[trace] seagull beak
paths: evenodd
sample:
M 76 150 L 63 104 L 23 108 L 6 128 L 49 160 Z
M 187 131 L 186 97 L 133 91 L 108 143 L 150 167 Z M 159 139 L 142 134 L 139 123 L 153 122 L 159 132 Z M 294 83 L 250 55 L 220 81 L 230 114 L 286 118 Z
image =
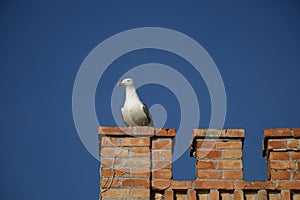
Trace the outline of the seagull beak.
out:
M 123 86 L 123 83 L 122 82 L 118 82 L 118 86 Z

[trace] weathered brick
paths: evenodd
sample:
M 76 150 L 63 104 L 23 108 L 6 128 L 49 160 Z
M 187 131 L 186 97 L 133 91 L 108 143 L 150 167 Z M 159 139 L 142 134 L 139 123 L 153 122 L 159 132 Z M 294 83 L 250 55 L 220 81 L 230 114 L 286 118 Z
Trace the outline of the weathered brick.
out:
M 300 152 L 291 152 L 291 159 L 294 160 L 300 160 Z M 300 166 L 299 165 L 299 167 L 300 167 Z
M 120 185 L 120 180 L 116 178 L 112 178 L 113 177 L 109 178 L 101 178 L 100 184 L 101 188 L 118 188 L 122 185 Z
M 195 180 L 194 183 L 194 187 L 198 189 L 233 189 L 233 181 L 228 181 L 218 180 L 214 181 L 204 180 Z
M 106 137 L 102 137 L 101 142 L 102 147 L 119 147 L 121 144 L 121 140 L 120 138 Z
M 292 129 L 294 134 L 295 138 L 299 138 L 300 136 L 300 128 L 294 128 Z
M 287 182 L 286 181 L 282 182 L 278 182 L 278 189 L 281 190 L 299 190 L 300 186 L 300 182 L 298 181 L 291 181 Z
M 258 200 L 267 200 L 268 198 L 267 191 L 265 190 L 262 190 L 258 191 L 258 196 L 257 194 Z
M 210 161 L 199 161 L 198 159 L 197 164 L 197 168 L 200 169 L 215 169 L 216 167 L 216 162 Z
M 243 179 L 243 171 L 241 170 L 229 170 L 227 171 L 228 170 L 224 171 L 224 179 Z
M 202 170 L 198 170 L 197 177 L 200 179 L 221 179 L 222 177 L 222 172 L 220 171 L 212 171 Z
M 197 150 L 196 158 L 203 159 L 220 159 L 222 155 L 222 151 L 212 150 L 208 151 L 206 150 Z
M 170 169 L 172 168 L 172 164 L 171 161 L 162 161 L 158 160 L 156 161 L 152 161 L 153 170 L 154 169 Z
M 131 197 L 134 198 L 150 198 L 150 190 L 148 189 L 142 189 L 138 188 L 140 189 L 131 189 Z
M 150 146 L 150 138 L 124 138 L 123 142 L 123 146 L 137 146 L 135 147 L 140 146 Z
M 148 168 L 130 168 L 130 176 L 133 177 L 148 178 L 150 178 L 150 169 Z
M 135 157 L 131 157 L 133 158 L 128 158 L 123 160 L 123 166 L 130 167 L 150 167 L 150 159 L 148 158 L 143 158 Z
M 122 187 L 140 187 L 138 186 L 148 188 L 150 187 L 150 181 L 146 179 L 132 179 L 126 178 L 128 179 L 124 179 L 122 182 Z
M 174 180 L 172 180 L 171 183 L 171 188 L 174 189 L 187 189 L 192 188 L 192 182 L 190 181 Z
M 270 169 L 281 170 L 295 169 L 295 162 L 283 162 L 275 161 L 271 161 L 270 164 Z
M 221 194 L 221 199 L 224 200 L 231 200 L 230 195 L 229 193 L 223 192 Z
M 291 199 L 291 195 L 289 191 L 281 191 L 280 195 L 280 199 L 283 200 L 290 200 Z
M 297 181 L 300 180 L 300 171 L 299 170 L 294 172 L 293 171 L 292 178 L 292 179 Z M 299 168 L 299 165 L 298 166 Z
M 292 133 L 290 129 L 288 128 L 274 128 L 276 129 L 272 128 L 274 129 L 265 129 L 264 132 L 264 138 L 269 137 L 283 137 L 292 136 Z
M 170 179 L 172 178 L 172 174 L 171 170 L 155 170 L 153 173 L 153 178 L 160 179 Z
M 239 159 L 237 158 L 242 158 L 242 150 L 240 149 L 231 149 L 229 150 L 224 150 L 224 156 L 225 160 L 227 158 L 234 158 Z
M 114 156 L 119 157 L 124 157 L 128 156 L 128 149 L 119 147 L 111 148 L 104 148 L 106 147 L 102 148 L 101 152 L 101 156 L 105 156 L 106 158 L 106 156 L 110 157 Z
M 274 183 L 270 181 L 264 181 L 266 182 L 258 181 L 235 181 L 235 189 L 250 190 L 260 190 L 267 189 L 274 190 L 276 188 Z
M 218 165 L 219 169 L 242 169 L 242 161 L 240 160 L 220 160 L 219 162 L 218 160 Z
M 119 166 L 121 162 L 121 159 L 119 158 L 109 158 L 101 157 L 101 165 L 104 167 L 109 167 L 111 168 L 115 166 Z
M 174 194 L 173 190 L 165 190 L 164 194 L 165 200 L 173 200 L 174 198 Z
M 299 148 L 299 144 L 298 140 L 292 140 L 287 142 L 287 146 L 288 148 L 297 149 Z
M 285 149 L 287 147 L 286 140 L 282 140 L 284 139 L 280 140 L 269 140 L 268 143 L 268 149 Z
M 153 160 L 170 160 L 172 159 L 172 155 L 171 151 L 165 151 L 159 150 L 161 151 L 154 151 L 152 154 L 153 158 L 152 156 Z
M 240 141 L 233 141 L 235 142 L 231 141 L 224 141 L 222 142 L 217 142 L 217 149 L 225 149 L 236 148 L 240 148 L 241 150 L 242 146 L 242 142 Z
M 101 175 L 102 177 L 109 176 L 109 177 L 112 176 L 119 177 L 128 176 L 130 174 L 129 169 L 125 168 L 126 169 L 118 169 L 106 168 L 102 168 L 101 171 Z
M 279 200 L 279 194 L 278 193 L 274 194 L 270 193 L 269 196 L 269 200 Z
M 214 149 L 216 145 L 216 142 L 218 141 L 214 140 L 207 140 L 203 141 L 205 140 L 199 140 L 201 141 L 197 141 L 197 149 Z
M 159 139 L 161 140 L 153 141 L 153 146 L 154 150 L 161 149 L 171 149 L 172 147 L 172 143 L 171 139 Z
M 290 180 L 290 173 L 287 171 L 271 171 L 270 174 L 271 180 Z
M 151 152 L 150 153 L 150 148 L 146 147 L 141 147 L 143 148 L 131 148 L 130 151 L 130 156 L 142 156 L 149 157 Z
M 272 160 L 288 160 L 289 158 L 289 152 L 270 152 L 269 158 Z
M 234 200 L 244 200 L 244 195 L 243 190 L 235 190 L 234 193 Z
M 187 200 L 197 200 L 197 195 L 196 197 L 197 194 L 195 190 L 193 190 L 189 189 L 187 192 Z
M 125 199 L 129 198 L 129 190 L 127 189 L 108 189 L 110 190 L 105 190 L 101 191 L 101 193 L 102 197 L 106 198 L 109 197 L 113 199 L 114 198 L 127 198 Z
M 152 180 L 152 188 L 157 189 L 166 189 L 170 187 L 171 185 L 171 180 Z
M 219 191 L 215 190 L 210 190 L 210 199 L 213 200 L 219 200 Z

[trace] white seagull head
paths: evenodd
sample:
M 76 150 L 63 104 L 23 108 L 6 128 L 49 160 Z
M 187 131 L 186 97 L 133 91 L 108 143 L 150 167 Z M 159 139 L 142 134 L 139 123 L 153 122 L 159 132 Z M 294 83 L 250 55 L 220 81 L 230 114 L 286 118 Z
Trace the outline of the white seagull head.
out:
M 123 81 L 118 83 L 119 86 L 125 86 L 125 89 L 127 87 L 134 86 L 134 84 L 133 79 L 129 78 L 125 78 Z

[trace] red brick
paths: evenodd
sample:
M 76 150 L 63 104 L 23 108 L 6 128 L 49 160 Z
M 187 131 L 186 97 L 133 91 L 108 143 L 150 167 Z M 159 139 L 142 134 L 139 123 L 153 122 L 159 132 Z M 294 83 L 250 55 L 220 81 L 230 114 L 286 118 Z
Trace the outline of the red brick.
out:
M 173 128 L 168 129 L 162 128 L 156 128 L 155 131 L 156 132 L 155 136 L 158 137 L 175 137 L 176 135 L 176 130 Z
M 297 149 L 299 145 L 298 144 L 298 140 L 291 140 L 293 141 L 288 141 L 288 148 Z
M 197 168 L 200 169 L 215 169 L 216 167 L 216 163 L 212 161 L 197 161 Z
M 289 152 L 270 152 L 270 154 L 269 158 L 272 160 L 288 160 L 289 158 Z
M 114 156 L 119 157 L 123 157 L 128 156 L 128 149 L 122 148 L 121 147 L 107 148 L 103 147 L 105 148 L 102 148 L 101 152 L 101 156 L 107 156 L 112 157 Z
M 220 160 L 219 162 L 218 160 L 218 165 L 219 169 L 242 169 L 242 161 L 240 160 Z
M 228 170 L 224 171 L 224 179 L 243 179 L 243 171 L 241 170 L 229 170 L 227 171 Z
M 280 170 L 295 169 L 295 162 L 285 162 L 271 161 L 270 164 L 270 169 Z
M 227 130 L 222 130 L 221 133 L 220 137 L 236 138 L 244 138 L 244 131 L 245 133 L 244 129 L 225 129 Z
M 101 165 L 104 167 L 112 167 L 120 165 L 121 161 L 121 159 L 119 158 L 107 158 L 101 157 Z
M 295 138 L 299 138 L 300 136 L 300 128 L 293 128 L 292 131 L 293 129 L 294 136 Z
M 187 195 L 187 199 L 190 200 L 197 200 L 197 195 L 196 197 L 197 194 L 195 190 L 188 190 Z
M 280 199 L 283 200 L 290 200 L 291 199 L 291 195 L 289 191 L 281 191 L 280 195 Z
M 269 140 L 268 143 L 268 149 L 285 149 L 286 147 L 286 140 Z
M 292 179 L 295 180 L 300 180 L 300 171 L 299 170 L 294 172 L 293 171 Z M 298 166 L 299 166 L 299 165 L 298 164 Z
M 216 190 L 210 190 L 210 199 L 213 200 L 219 200 L 219 192 Z
M 236 142 L 229 141 L 226 141 L 222 142 L 217 142 L 217 149 L 224 149 L 237 148 L 241 149 L 242 147 L 242 142 L 240 141 L 234 141 Z
M 174 200 L 174 194 L 173 190 L 165 190 L 164 195 L 165 198 L 163 199 L 168 200 Z
M 132 187 L 142 187 L 149 188 L 150 186 L 150 181 L 146 179 L 126 179 L 122 181 L 122 187 L 127 187 L 125 186 Z
M 149 157 L 150 155 L 150 148 L 146 147 L 145 148 L 143 147 L 141 148 L 134 148 L 130 149 L 130 155 L 133 156 L 144 156 Z
M 211 159 L 217 159 L 221 158 L 222 154 L 222 151 L 210 150 L 212 151 L 202 150 L 198 150 L 196 155 L 197 155 L 196 157 L 200 159 L 206 159 L 204 158 Z
M 131 197 L 134 198 L 150 198 L 150 190 L 148 189 L 131 189 Z
M 102 177 L 109 176 L 121 177 L 126 176 L 129 174 L 129 169 L 116 169 L 106 168 L 102 168 L 101 171 L 101 175 Z
M 153 169 L 170 169 L 172 168 L 172 164 L 171 161 L 152 161 L 153 165 Z
M 232 149 L 228 150 L 224 150 L 224 158 L 242 158 L 242 150 L 240 149 Z
M 200 140 L 202 141 L 197 141 L 197 149 L 214 149 L 216 146 L 216 142 L 218 141 L 214 140 Z
M 130 176 L 133 177 L 148 178 L 150 177 L 150 169 L 148 168 L 131 168 L 130 171 Z
M 150 138 L 124 138 L 123 145 L 124 146 L 150 146 Z
M 288 128 L 278 128 L 276 129 L 265 129 L 264 132 L 264 138 L 269 137 L 283 137 L 292 136 L 291 130 Z
M 290 180 L 290 173 L 287 171 L 271 171 L 270 174 L 271 180 Z
M 195 180 L 194 183 L 194 187 L 198 189 L 225 189 L 230 190 L 228 189 L 233 189 L 233 182 L 231 181 L 224 181 L 220 180 L 216 181 L 200 180 Z
M 291 152 L 291 159 L 294 160 L 300 160 L 300 152 Z M 300 167 L 299 164 L 298 166 Z
M 121 186 L 120 183 L 119 179 L 113 178 L 101 178 L 100 184 L 101 188 L 119 188 Z
M 143 158 L 135 157 L 131 157 L 133 158 L 129 158 L 123 159 L 123 166 L 130 167 L 150 167 L 150 159 L 148 158 Z
M 170 160 L 172 159 L 172 155 L 171 151 L 167 150 L 169 151 L 163 151 L 159 150 L 161 151 L 155 151 L 152 153 L 153 157 L 151 157 L 155 160 Z
M 171 149 L 172 145 L 172 143 L 171 139 L 161 139 L 163 140 L 153 141 L 153 147 L 155 150 L 158 149 Z
M 174 189 L 187 189 L 192 188 L 192 181 L 188 181 L 176 180 L 172 180 L 171 183 L 171 188 Z
M 244 200 L 244 195 L 243 190 L 235 190 L 234 193 L 234 200 Z
M 152 188 L 157 189 L 166 189 L 170 187 L 171 185 L 171 180 L 152 180 Z
M 170 179 L 172 178 L 172 174 L 171 170 L 155 170 L 153 173 L 153 178 L 160 179 Z
M 102 137 L 101 141 L 102 147 L 119 147 L 121 145 L 120 142 L 121 141 L 120 138 L 116 138 Z
M 289 190 L 299 190 L 300 186 L 300 182 L 298 181 L 290 181 L 288 182 L 278 182 L 278 189 L 281 190 L 286 190 L 284 189 Z
M 220 171 L 212 171 L 202 170 L 198 170 L 197 177 L 200 179 L 221 179 L 222 177 L 222 172 Z
M 125 198 L 125 199 L 129 198 L 129 190 L 127 189 L 108 189 L 110 190 L 105 190 L 101 191 L 101 196 L 105 198 L 112 198 L 110 199 L 117 198 Z
M 262 190 L 266 189 L 274 190 L 276 188 L 275 183 L 274 183 L 270 181 L 264 181 L 266 182 L 258 181 L 253 182 L 251 181 L 234 181 L 235 189 L 250 190 Z

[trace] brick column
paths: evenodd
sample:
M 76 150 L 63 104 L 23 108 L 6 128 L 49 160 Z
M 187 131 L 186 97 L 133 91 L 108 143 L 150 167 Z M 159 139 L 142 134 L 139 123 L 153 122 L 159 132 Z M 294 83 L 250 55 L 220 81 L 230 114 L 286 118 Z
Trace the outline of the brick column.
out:
M 299 170 L 300 162 L 300 128 L 288 129 L 290 128 L 281 128 L 279 129 L 266 129 L 264 132 L 263 151 L 263 155 L 267 160 L 267 171 L 269 179 L 270 180 L 278 182 L 278 187 L 283 187 L 288 184 L 284 182 L 291 181 L 300 182 L 300 174 Z
M 117 199 L 133 199 L 137 198 L 143 200 L 150 199 L 151 156 L 151 138 L 154 134 L 154 129 L 147 127 L 136 127 L 132 128 L 124 127 L 100 127 L 99 130 L 100 153 L 101 157 L 101 176 L 100 180 L 101 196 L 102 200 Z
M 169 188 L 171 186 L 172 172 L 172 157 L 173 149 L 174 145 L 173 140 L 176 134 L 176 133 L 175 129 L 156 129 L 156 133 L 152 140 L 152 188 L 160 190 Z
M 190 150 L 191 156 L 195 156 L 196 162 L 196 168 L 197 180 L 205 181 L 205 180 L 209 182 L 209 184 L 214 184 L 212 180 L 243 180 L 242 161 L 242 150 L 244 135 L 244 130 L 240 129 L 229 129 L 225 130 L 209 129 L 195 129 L 194 131 Z M 197 182 L 202 186 L 206 182 Z M 224 184 L 228 184 L 224 182 Z

